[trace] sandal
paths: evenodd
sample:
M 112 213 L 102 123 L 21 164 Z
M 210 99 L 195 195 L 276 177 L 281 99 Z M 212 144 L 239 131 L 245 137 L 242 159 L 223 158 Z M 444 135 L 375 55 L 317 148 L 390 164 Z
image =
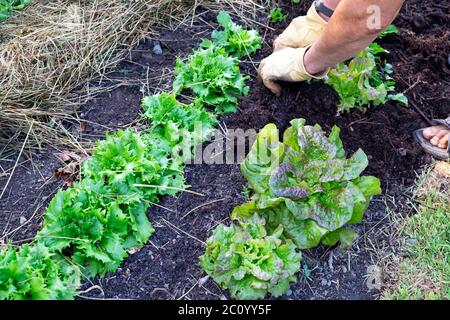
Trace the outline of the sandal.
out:
M 426 139 L 424 138 L 423 133 L 424 129 L 420 129 L 413 132 L 413 134 L 416 141 L 421 145 L 425 152 L 430 154 L 434 157 L 439 160 L 449 160 L 450 156 L 450 142 L 446 150 L 433 145 Z M 450 129 L 450 116 L 446 119 L 437 119 L 432 121 L 432 124 L 442 126 Z M 450 139 L 450 133 L 449 136 Z

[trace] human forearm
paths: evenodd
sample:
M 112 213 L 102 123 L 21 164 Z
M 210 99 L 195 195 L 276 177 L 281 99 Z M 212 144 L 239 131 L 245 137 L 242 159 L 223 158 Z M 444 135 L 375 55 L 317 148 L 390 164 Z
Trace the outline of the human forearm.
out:
M 258 73 L 265 86 L 275 94 L 279 95 L 282 89 L 278 81 L 296 82 L 309 80 L 313 78 L 319 79 L 324 77 L 328 69 L 360 52 L 370 44 L 395 18 L 405 0 L 324 0 L 323 4 L 335 12 L 327 24 L 326 18 L 312 6 L 306 16 L 300 16 L 293 20 L 289 26 L 274 42 L 274 53 L 261 62 Z
M 405 0 L 341 0 L 322 35 L 316 43 L 314 43 L 305 56 L 305 66 L 308 72 L 315 74 L 334 66 L 340 62 L 352 57 L 361 51 L 371 43 L 395 18 Z M 374 18 L 374 11 L 368 9 L 372 8 L 379 11 L 380 16 Z

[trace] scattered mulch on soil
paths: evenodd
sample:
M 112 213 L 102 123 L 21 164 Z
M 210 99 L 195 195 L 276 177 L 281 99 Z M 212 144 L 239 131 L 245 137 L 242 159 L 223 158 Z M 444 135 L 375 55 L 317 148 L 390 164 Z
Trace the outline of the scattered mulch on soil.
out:
M 410 0 L 396 22 L 403 35 L 387 38 L 381 43 L 392 52 L 388 57 L 394 66 L 399 90 L 404 91 L 424 116 L 420 115 L 415 108 L 406 108 L 394 103 L 372 108 L 366 114 L 356 111 L 336 117 L 336 105 L 338 98 L 331 88 L 321 83 L 285 84 L 282 96 L 278 99 L 256 81 L 256 71 L 251 61 L 244 61 L 241 66 L 243 71 L 251 76 L 249 97 L 242 99 L 238 113 L 222 118 L 228 128 L 259 129 L 272 121 L 283 131 L 294 118 L 303 117 L 311 124 L 317 123 L 329 131 L 333 125 L 341 126 L 343 143 L 350 154 L 361 147 L 368 155 L 371 163 L 365 173 L 381 178 L 386 195 L 374 199 L 361 224 L 356 227 L 361 236 L 352 250 L 343 252 L 338 248 L 321 248 L 304 251 L 303 267 L 306 271 L 285 298 L 290 299 L 373 299 L 378 293 L 378 289 L 370 290 L 366 285 L 366 277 L 374 263 L 371 254 L 371 244 L 377 243 L 378 234 L 374 231 L 385 223 L 387 195 L 391 198 L 414 182 L 415 172 L 431 160 L 413 141 L 411 134 L 413 130 L 427 125 L 425 118 L 445 117 L 450 111 L 448 45 L 449 24 L 446 9 L 437 1 L 418 1 Z M 227 298 L 227 293 L 211 281 L 203 281 L 204 274 L 198 264 L 198 256 L 204 252 L 203 243 L 218 223 L 230 223 L 229 216 L 233 207 L 246 201 L 242 193 L 245 182 L 237 165 L 188 165 L 186 171 L 187 180 L 193 190 L 206 195 L 201 197 L 185 193 L 177 197 L 164 198 L 161 205 L 170 210 L 154 207 L 149 210 L 149 216 L 157 231 L 147 246 L 127 259 L 119 271 L 85 285 L 84 289 L 98 284 L 104 292 L 93 290 L 82 295 L 93 298 L 171 299 L 212 299 Z M 121 86 L 109 93 L 102 94 L 81 108 L 79 116 L 87 121 L 80 138 L 88 140 L 102 139 L 106 130 L 112 131 L 135 124 L 140 110 L 139 102 L 144 94 L 151 94 L 171 89 L 171 73 L 177 56 L 186 56 L 198 45 L 200 38 L 209 36 L 211 25 L 215 25 L 215 15 L 205 12 L 191 28 L 181 28 L 173 32 L 161 31 L 160 43 L 163 55 L 154 54 L 156 39 L 144 39 L 111 77 L 120 80 Z M 39 188 L 44 181 L 28 162 L 18 168 L 11 182 L 9 197 L 0 203 L 0 230 L 10 230 L 18 226 L 20 215 L 31 216 L 33 212 L 31 204 L 42 196 L 40 192 L 51 198 L 51 190 Z M 260 29 L 267 43 L 262 51 L 251 59 L 258 61 L 270 53 L 272 40 L 286 27 L 287 23 L 274 25 L 275 31 Z M 49 177 L 58 166 L 52 153 L 33 158 L 34 163 L 45 168 L 44 177 Z M 290 18 L 305 13 L 312 0 L 296 5 L 286 0 L 281 2 L 285 12 L 290 12 Z M 34 216 L 32 227 L 15 234 L 13 239 L 21 239 L 33 236 L 41 221 L 40 216 Z M 9 162 L 0 164 L 5 171 L 13 165 Z M 63 182 L 52 181 L 47 187 L 54 187 Z M 419 27 L 416 22 L 419 15 L 423 18 Z M 0 177 L 0 189 L 7 179 Z M 265 17 L 260 17 L 260 22 L 265 23 Z

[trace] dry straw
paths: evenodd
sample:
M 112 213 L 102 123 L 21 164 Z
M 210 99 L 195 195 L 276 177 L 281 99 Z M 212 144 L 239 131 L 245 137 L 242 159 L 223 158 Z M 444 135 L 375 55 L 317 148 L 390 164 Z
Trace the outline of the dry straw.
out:
M 40 148 L 44 143 L 55 145 L 64 144 L 72 138 L 63 127 L 64 122 L 75 120 L 72 116 L 79 106 L 98 93 L 109 89 L 102 80 L 143 36 L 155 33 L 154 29 L 161 26 L 174 29 L 177 25 L 189 23 L 195 15 L 196 8 L 201 5 L 216 9 L 225 4 L 230 6 L 236 13 L 247 12 L 263 7 L 252 1 L 228 1 L 118 0 L 99 0 L 77 1 L 59 0 L 47 1 L 35 0 L 31 6 L 15 15 L 0 25 L 0 156 L 5 155 L 4 151 L 19 146 L 16 142 L 21 140 L 30 129 L 30 123 L 34 123 L 28 142 L 30 148 Z M 98 80 L 92 85 L 92 79 Z

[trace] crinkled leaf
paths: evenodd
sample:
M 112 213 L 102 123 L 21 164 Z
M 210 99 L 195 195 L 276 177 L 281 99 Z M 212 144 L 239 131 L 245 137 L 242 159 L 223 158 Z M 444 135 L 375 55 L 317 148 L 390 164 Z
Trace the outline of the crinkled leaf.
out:
M 381 193 L 379 180 L 372 177 L 359 177 L 368 165 L 368 158 L 360 148 L 351 158 L 346 159 L 343 144 L 339 137 L 340 130 L 336 126 L 328 138 L 319 126 L 307 126 L 304 119 L 296 119 L 291 122 L 292 126 L 285 131 L 283 144 L 278 141 L 278 132 L 274 125 L 268 125 L 257 137 L 256 142 L 241 168 L 244 175 L 249 182 L 249 186 L 255 190 L 251 202 L 237 207 L 233 212 L 233 219 L 244 220 L 256 214 L 266 218 L 272 231 L 280 225 L 283 227 L 286 238 L 293 240 L 299 248 L 310 248 L 318 245 L 323 237 L 340 229 L 347 224 L 360 222 L 372 196 Z M 276 154 L 281 155 L 275 158 L 281 164 L 277 165 L 249 165 L 257 162 L 257 154 L 268 155 L 263 159 L 271 159 L 271 155 Z
M 330 233 L 329 233 L 322 239 L 322 243 L 325 245 L 329 246 L 333 246 L 337 244 L 338 243 L 340 243 L 341 248 L 346 249 L 350 249 L 353 244 L 353 243 L 357 236 L 357 233 L 353 230 L 349 228 L 342 228 Z
M 395 81 L 393 81 L 391 76 L 393 72 L 392 66 L 382 59 L 382 55 L 388 52 L 377 43 L 372 43 L 369 47 L 361 52 L 353 59 L 348 62 L 343 62 L 339 64 L 329 72 L 326 82 L 329 85 L 338 93 L 340 100 L 338 107 L 338 112 L 346 112 L 356 107 L 364 112 L 371 105 L 378 106 L 385 103 L 389 100 L 399 101 L 408 106 L 408 99 L 402 94 L 388 94 L 395 91 Z M 390 26 L 380 37 L 399 32 L 395 26 Z
M 178 58 L 174 72 L 175 78 L 173 85 L 175 92 L 181 92 L 187 90 L 191 91 L 200 99 L 205 103 L 215 107 L 216 112 L 220 114 L 234 112 L 238 101 L 238 96 L 247 95 L 249 90 L 245 83 L 246 78 L 241 74 L 237 59 L 231 57 L 226 53 L 225 49 L 212 46 L 196 51 L 184 62 Z
M 284 152 L 283 145 L 279 142 L 278 131 L 275 125 L 268 125 L 262 129 L 258 135 L 247 157 L 241 166 L 241 170 L 245 178 L 248 180 L 250 187 L 259 193 L 265 193 L 269 188 L 269 180 L 273 170 L 278 167 L 281 162 Z
M 76 290 L 80 284 L 81 273 L 78 267 L 70 264 L 60 256 L 50 252 L 49 249 L 42 244 L 30 245 L 26 244 L 17 249 L 11 246 L 9 246 L 4 249 L 0 250 L 0 300 L 44 300 L 67 299 L 73 299 L 76 294 Z
M 293 167 L 286 163 L 282 163 L 278 168 L 273 171 L 269 181 L 270 192 L 277 197 L 284 197 L 296 200 L 302 198 L 308 197 L 308 191 L 297 184 L 296 173 Z
M 239 225 L 225 226 L 220 224 L 214 231 L 212 237 L 207 240 L 207 248 L 205 254 L 199 258 L 202 267 L 219 285 L 229 290 L 232 297 L 240 299 L 262 299 L 270 292 L 275 298 L 285 293 L 289 288 L 289 283 L 295 281 L 295 274 L 299 271 L 301 256 L 296 250 L 295 245 L 290 241 L 283 242 L 280 238 L 283 232 L 282 228 L 278 227 L 270 236 L 266 234 L 265 221 L 257 215 L 253 215 L 252 217 Z
M 349 159 L 345 161 L 344 166 L 343 180 L 352 180 L 358 178 L 367 167 L 369 163 L 368 160 L 367 156 L 362 149 L 358 149 L 356 153 Z

